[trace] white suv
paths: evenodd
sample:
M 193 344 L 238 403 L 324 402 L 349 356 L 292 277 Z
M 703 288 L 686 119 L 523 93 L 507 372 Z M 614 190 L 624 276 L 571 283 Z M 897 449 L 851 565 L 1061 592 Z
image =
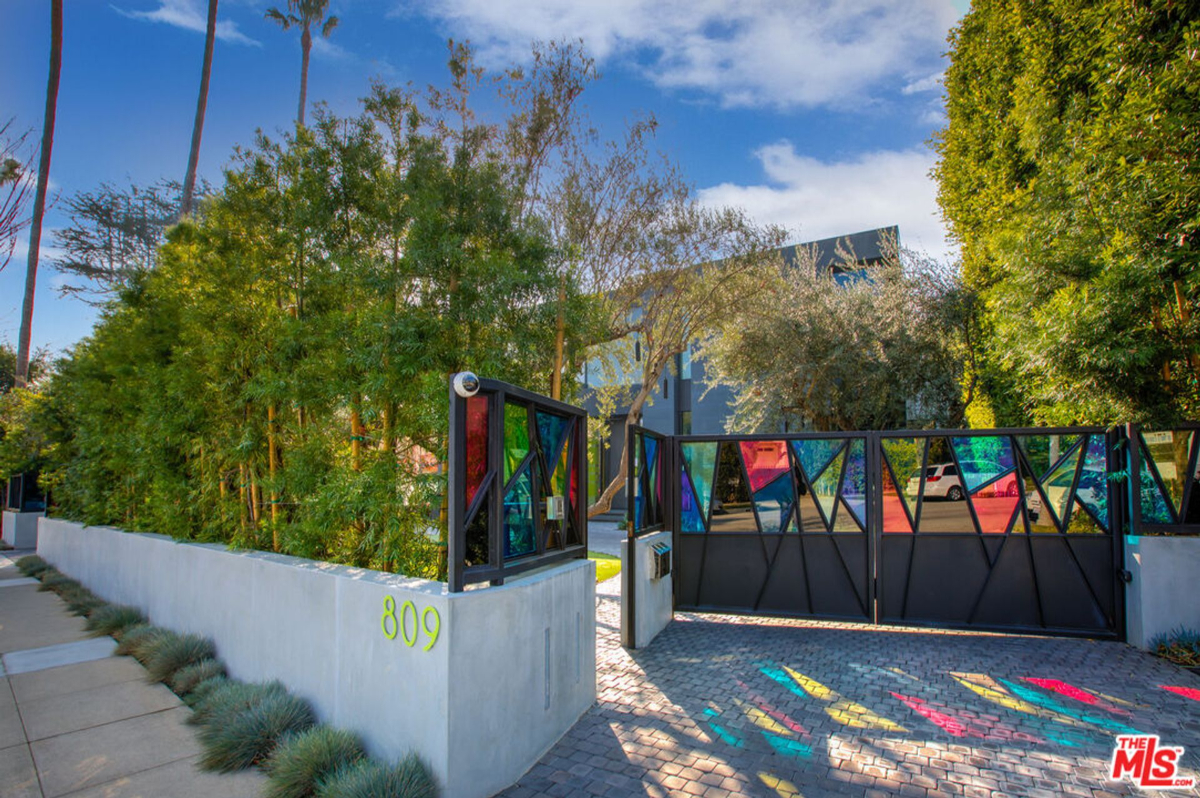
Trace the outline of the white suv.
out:
M 927 466 L 926 470 L 924 494 L 925 498 L 944 498 L 953 501 L 958 501 L 964 498 L 965 492 L 956 467 L 952 462 Z M 908 481 L 906 493 L 910 496 L 916 497 L 920 489 L 920 476 L 914 476 Z

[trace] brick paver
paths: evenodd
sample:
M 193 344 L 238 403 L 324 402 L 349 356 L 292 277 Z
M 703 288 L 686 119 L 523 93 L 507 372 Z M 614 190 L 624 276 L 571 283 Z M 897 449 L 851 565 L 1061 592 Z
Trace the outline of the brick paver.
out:
M 1105 779 L 1115 734 L 1135 731 L 1161 734 L 1164 743 L 1186 747 L 1186 776 L 1200 768 L 1200 702 L 1161 685 L 1200 690 L 1200 678 L 1120 643 L 681 614 L 650 647 L 630 653 L 619 646 L 619 578 L 600 586 L 598 601 L 598 702 L 538 764 L 503 795 L 512 798 L 540 796 L 802 796 L 1025 797 L 1072 795 L 1091 798 L 1140 793 L 1129 785 Z

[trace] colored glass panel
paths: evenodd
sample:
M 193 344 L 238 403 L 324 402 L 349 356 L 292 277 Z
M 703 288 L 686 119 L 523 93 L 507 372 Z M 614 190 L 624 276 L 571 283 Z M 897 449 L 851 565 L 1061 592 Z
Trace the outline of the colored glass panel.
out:
M 681 451 L 694 487 L 695 496 L 698 500 L 698 511 L 701 518 L 707 518 L 711 500 L 718 446 L 716 442 L 681 443 Z
M 1142 436 L 1146 451 L 1152 460 L 1176 514 L 1181 513 L 1188 465 L 1194 433 L 1182 431 L 1169 431 L 1159 432 L 1143 431 Z
M 1020 499 L 1016 473 L 1012 472 L 994 481 L 972 493 L 970 500 L 975 510 L 982 533 L 1001 534 L 1007 531 L 1016 511 Z M 930 508 L 928 504 L 923 512 L 928 512 Z
M 822 533 L 830 531 L 826 520 L 818 509 L 811 490 L 803 486 L 797 501 L 801 527 L 801 531 L 805 533 Z
M 784 441 L 743 441 L 740 445 L 750 483 L 750 490 L 755 494 L 788 470 L 789 466 L 786 445 Z
M 1141 450 L 1140 474 L 1141 490 L 1140 502 L 1142 521 L 1150 523 L 1169 524 L 1175 522 L 1165 497 L 1148 465 L 1149 456 L 1144 445 Z
M 1059 521 L 1065 523 L 1078 463 L 1081 455 L 1082 447 L 1077 447 L 1065 455 L 1043 482 L 1044 493 L 1051 503 L 1051 507 Z
M 923 457 L 923 440 L 919 438 L 885 438 L 881 440 L 885 458 L 891 466 L 892 475 L 896 482 L 894 494 L 908 511 L 908 519 L 914 519 L 921 485 L 921 472 Z M 911 531 L 911 528 L 887 528 L 889 518 L 885 517 L 885 531 Z M 886 513 L 889 508 L 889 498 L 885 481 L 884 509 Z M 934 465 L 933 456 L 929 464 Z M 901 526 L 894 521 L 893 526 Z
M 506 401 L 504 416 L 504 448 L 505 452 L 504 473 L 504 485 L 507 487 L 510 480 L 528 454 L 530 445 L 527 407 Z
M 478 510 L 466 527 L 466 550 L 464 558 L 464 566 L 469 567 L 489 564 L 488 522 L 489 518 L 489 502 L 487 497 L 485 496 Z
M 845 500 L 839 502 L 833 524 L 832 531 L 837 532 L 859 532 L 863 531 L 863 526 L 859 523 L 851 512 Z
M 806 477 L 811 481 L 817 478 L 843 445 L 843 441 L 838 439 L 805 439 L 792 441 L 793 449 Z
M 790 476 L 786 472 L 773 481 L 754 493 L 754 501 L 763 534 L 776 534 L 783 531 L 793 503 L 793 494 Z
M 465 507 L 469 508 L 487 472 L 487 434 L 489 398 L 485 395 L 476 395 L 466 399 L 466 463 L 465 484 L 466 490 Z
M 686 472 L 681 472 L 682 493 L 681 498 L 682 533 L 701 533 L 705 532 L 702 512 L 699 504 L 696 499 L 694 490 Z
M 709 526 L 709 533 L 756 533 L 758 529 L 754 517 L 751 495 L 745 480 L 738 446 L 730 441 L 719 446 L 716 478 L 714 483 L 711 516 Z
M 845 452 L 839 452 L 817 479 L 812 482 L 813 495 L 823 513 L 826 523 L 831 525 L 837 500 L 837 494 L 841 478 L 842 462 Z
M 846 471 L 842 487 L 843 499 L 860 524 L 865 527 L 866 523 L 866 484 L 867 480 L 866 469 L 865 442 L 861 439 L 852 439 L 848 445 Z
M 518 475 L 505 495 L 503 511 L 504 549 L 505 559 L 530 554 L 536 552 L 532 492 L 532 482 L 529 468 Z
M 1024 473 L 1023 467 L 1020 471 L 1023 477 L 1025 498 L 1025 514 L 1028 521 L 1029 531 L 1033 533 L 1059 533 L 1058 523 L 1054 514 L 1050 508 L 1050 503 L 1035 479 Z M 1014 528 L 1014 532 L 1025 531 L 1018 526 Z
M 1037 480 L 1044 480 L 1051 471 L 1081 438 L 1081 435 L 1025 435 L 1016 437 L 1018 446 L 1024 454 Z
M 883 533 L 912 533 L 912 528 L 910 520 L 906 512 L 904 503 L 900 496 L 900 492 L 889 469 L 885 467 L 882 471 L 882 517 Z
M 982 486 L 999 478 L 1014 469 L 1014 462 L 1011 444 L 1007 437 L 999 436 L 962 436 L 951 439 L 962 481 L 968 492 L 973 492 Z
M 1097 524 L 1093 517 L 1084 510 L 1081 502 L 1077 501 L 1068 526 L 1065 531 L 1070 534 L 1105 534 L 1106 530 Z
M 1086 443 L 1083 466 L 1076 491 L 1076 497 L 1095 517 L 1099 522 L 1100 526 L 1107 530 L 1109 525 L 1108 514 L 1108 487 L 1104 437 L 1099 435 L 1091 435 Z M 1076 526 L 1073 519 L 1071 526 Z

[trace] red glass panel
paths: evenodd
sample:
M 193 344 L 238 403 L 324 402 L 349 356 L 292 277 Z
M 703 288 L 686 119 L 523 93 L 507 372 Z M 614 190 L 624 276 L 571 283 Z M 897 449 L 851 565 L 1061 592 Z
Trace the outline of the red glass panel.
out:
M 913 533 L 912 527 L 905 508 L 889 469 L 885 467 L 883 471 L 883 494 L 882 498 L 883 520 L 883 532 Z M 917 503 L 914 498 L 913 503 Z
M 971 502 L 974 507 L 982 533 L 1006 533 L 1019 502 L 1019 494 L 1015 473 L 1011 473 L 979 489 L 971 495 Z
M 786 443 L 782 441 L 743 441 L 740 445 L 743 459 L 749 476 L 751 493 L 755 493 L 787 471 L 789 467 Z
M 476 395 L 467 399 L 466 418 L 466 506 L 469 508 L 487 472 L 488 396 Z

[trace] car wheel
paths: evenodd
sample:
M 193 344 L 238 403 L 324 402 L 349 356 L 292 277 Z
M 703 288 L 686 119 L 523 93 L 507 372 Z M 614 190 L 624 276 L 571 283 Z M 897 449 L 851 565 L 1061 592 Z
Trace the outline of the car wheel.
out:
M 947 498 L 951 501 L 960 501 L 964 498 L 964 494 L 962 490 L 959 486 L 952 486 L 947 493 Z

